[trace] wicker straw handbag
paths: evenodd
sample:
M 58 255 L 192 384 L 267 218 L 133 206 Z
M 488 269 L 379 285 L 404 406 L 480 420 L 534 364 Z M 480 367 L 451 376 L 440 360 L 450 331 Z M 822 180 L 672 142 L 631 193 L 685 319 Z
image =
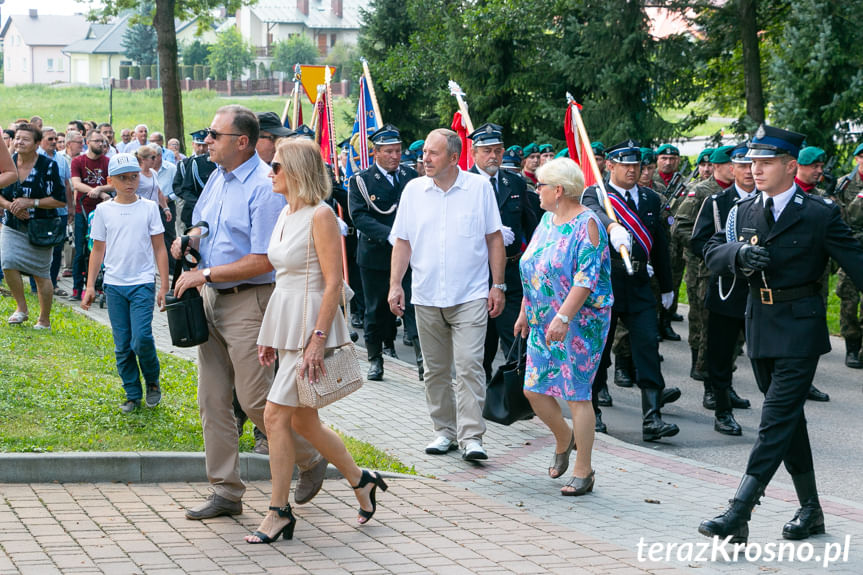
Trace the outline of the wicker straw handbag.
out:
M 334 350 L 332 354 L 324 357 L 324 364 L 326 375 L 321 375 L 317 382 L 312 382 L 302 377 L 301 372 L 303 361 L 304 346 L 306 342 L 305 329 L 307 318 L 309 267 L 312 234 L 312 218 L 309 222 L 309 230 L 307 248 L 307 263 L 303 313 L 303 335 L 300 344 L 300 355 L 296 363 L 298 396 L 301 405 L 318 409 L 346 396 L 360 388 L 364 382 L 356 350 L 354 344 L 350 341 Z M 342 287 L 343 313 L 341 319 L 346 322 L 347 305 L 344 287 Z

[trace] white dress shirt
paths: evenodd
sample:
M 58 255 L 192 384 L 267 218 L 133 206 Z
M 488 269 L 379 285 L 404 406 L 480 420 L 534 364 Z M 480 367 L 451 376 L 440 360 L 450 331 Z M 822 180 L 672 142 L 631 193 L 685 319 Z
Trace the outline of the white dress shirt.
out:
M 458 177 L 450 189 L 445 191 L 436 186 L 432 178 L 425 176 L 412 179 L 404 188 L 390 238 L 393 244 L 397 238 L 408 241 L 412 250 L 410 264 L 412 271 L 412 304 L 444 308 L 488 297 L 489 283 L 489 262 L 486 235 L 500 231 L 502 227 L 500 215 L 491 185 L 486 177 L 459 170 Z
M 792 186 L 787 190 L 773 197 L 773 206 L 772 210 L 774 217 L 774 221 L 778 221 L 781 214 L 784 209 L 790 201 L 796 190 L 796 184 L 792 184 Z M 761 199 L 762 207 L 766 207 L 766 201 L 769 196 L 763 192 L 761 194 Z
M 639 200 L 638 188 L 637 184 L 632 188 L 630 190 L 626 190 L 616 185 L 609 181 L 607 184 L 615 190 L 618 191 L 622 198 L 626 201 L 626 197 L 627 193 L 629 193 L 637 209 L 638 208 Z

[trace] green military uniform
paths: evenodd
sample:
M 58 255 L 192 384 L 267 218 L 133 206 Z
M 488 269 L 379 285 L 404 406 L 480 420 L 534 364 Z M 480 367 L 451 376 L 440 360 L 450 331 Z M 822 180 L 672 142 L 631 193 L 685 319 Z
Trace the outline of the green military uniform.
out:
M 863 298 L 844 270 L 840 268 L 838 272 L 838 280 L 835 292 L 840 299 L 840 332 L 846 343 L 846 366 L 858 368 L 863 367 L 860 356 L 861 342 L 863 338 L 863 328 L 860 323 L 863 319 Z M 863 178 L 858 168 L 846 176 L 849 181 L 848 186 L 834 199 L 839 203 L 843 217 L 858 241 L 863 242 Z M 857 153 L 863 153 L 863 144 L 857 148 Z
M 689 336 L 688 340 L 692 356 L 692 366 L 690 377 L 702 381 L 706 380 L 706 339 L 708 314 L 704 304 L 708 289 L 711 275 L 701 255 L 693 252 L 690 246 L 690 241 L 695 222 L 702 205 L 707 198 L 722 191 L 723 187 L 718 183 L 714 176 L 707 180 L 700 182 L 690 189 L 677 210 L 671 234 L 684 246 L 684 260 L 686 264 L 685 278 L 689 303 Z M 711 163 L 718 164 L 730 162 L 730 154 L 735 146 L 722 146 L 711 154 Z

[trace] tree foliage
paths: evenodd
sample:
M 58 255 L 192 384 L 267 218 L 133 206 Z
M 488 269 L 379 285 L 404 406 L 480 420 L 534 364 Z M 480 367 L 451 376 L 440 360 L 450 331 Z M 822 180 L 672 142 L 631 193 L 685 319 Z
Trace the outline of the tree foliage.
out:
M 152 23 L 152 15 L 154 11 L 154 4 L 149 1 L 143 1 L 138 7 L 138 18 L 134 18 L 124 32 L 121 42 L 126 57 L 142 66 L 149 66 L 158 62 L 157 49 L 157 38 L 156 31 L 152 24 L 144 23 L 148 18 Z
M 196 39 L 191 42 L 181 45 L 180 50 L 182 56 L 183 64 L 187 66 L 206 65 L 209 53 L 210 45 L 203 43 L 200 39 Z
M 313 40 L 307 36 L 299 34 L 276 42 L 274 46 L 272 69 L 275 71 L 280 71 L 286 74 L 288 78 L 292 78 L 295 64 L 312 64 L 316 62 L 320 55 L 317 47 Z
M 238 78 L 253 64 L 254 54 L 252 49 L 237 29 L 232 27 L 220 33 L 216 41 L 210 48 L 209 63 L 216 79 L 224 80 L 229 76 L 233 78 Z

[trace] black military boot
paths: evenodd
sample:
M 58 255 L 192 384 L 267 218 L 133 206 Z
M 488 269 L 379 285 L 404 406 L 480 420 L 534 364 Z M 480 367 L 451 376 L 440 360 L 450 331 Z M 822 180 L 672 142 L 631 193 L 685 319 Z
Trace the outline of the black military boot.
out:
M 670 313 L 669 317 L 671 321 L 676 322 L 682 322 L 684 319 L 682 315 L 676 312 L 672 313 Z
M 391 342 L 385 342 L 383 348 L 383 354 L 395 359 L 399 359 L 398 358 L 394 345 L 394 342 L 390 341 Z
M 666 404 L 672 403 L 678 400 L 682 395 L 681 390 L 675 386 L 670 388 L 664 388 L 661 393 L 660 398 L 660 409 L 665 407 Z
M 704 381 L 707 379 L 706 376 L 703 372 L 697 370 L 696 366 L 697 362 L 698 354 L 698 348 L 691 348 L 691 363 L 690 378 L 691 378 L 697 381 Z
M 703 383 L 704 389 L 702 404 L 705 409 L 712 411 L 716 409 L 716 398 L 713 387 L 706 379 Z
M 825 533 L 824 517 L 817 493 L 814 470 L 804 474 L 792 475 L 794 486 L 801 506 L 796 512 L 792 520 L 784 525 L 782 533 L 783 538 L 793 540 L 805 539 L 814 534 L 821 534 Z
M 742 398 L 738 395 L 733 387 L 729 387 L 729 393 L 731 404 L 734 409 L 748 409 L 752 406 L 750 400 Z
M 370 381 L 382 381 L 384 372 L 382 353 L 382 347 L 380 343 L 373 344 L 370 342 L 366 342 L 369 362 L 369 370 L 366 378 Z
M 759 504 L 759 499 L 763 494 L 765 486 L 754 477 L 750 475 L 745 475 L 742 480 L 734 497 L 726 511 L 713 519 L 704 521 L 700 524 L 698 532 L 709 537 L 717 536 L 721 539 L 732 535 L 731 543 L 747 543 L 749 532 L 748 523 L 755 505 Z
M 715 416 L 714 427 L 715 431 L 725 435 L 738 436 L 742 435 L 742 428 L 736 421 L 733 416 L 732 403 L 730 397 L 730 388 L 717 388 L 712 391 L 715 399 Z
M 611 407 L 613 404 L 613 400 L 609 392 L 607 384 L 607 376 L 603 369 L 602 372 L 597 372 L 593 386 L 596 391 L 596 402 L 598 406 L 607 407 Z
M 830 399 L 828 394 L 823 392 L 818 389 L 813 385 L 811 385 L 807 397 L 808 400 L 820 402 L 829 402 Z
M 681 341 L 681 336 L 674 331 L 671 325 L 671 320 L 667 311 L 663 309 L 660 311 L 659 328 L 659 334 L 663 340 L 674 341 Z
M 859 369 L 863 368 L 863 360 L 860 353 L 861 349 L 861 339 L 857 338 L 846 338 L 845 342 L 846 346 L 846 350 L 845 365 L 850 368 L 855 369 Z
M 592 405 L 595 415 L 595 433 L 607 433 L 607 426 L 603 423 L 602 418 L 602 413 L 598 403 L 598 394 L 593 392 L 591 402 L 592 400 Z
M 424 381 L 424 364 L 423 357 L 420 345 L 419 338 L 415 337 L 416 338 L 412 338 L 411 343 L 415 352 L 415 357 L 418 369 L 418 377 L 419 381 Z
M 662 421 L 660 412 L 661 390 L 654 388 L 644 388 L 641 390 L 642 400 L 643 422 L 642 432 L 644 441 L 655 441 L 664 437 L 670 437 L 676 435 L 679 431 L 678 425 L 666 423 Z
M 635 378 L 634 373 L 634 368 L 631 357 L 627 357 L 616 355 L 614 363 L 615 367 L 614 376 L 614 382 L 616 386 L 629 388 L 633 386 Z

